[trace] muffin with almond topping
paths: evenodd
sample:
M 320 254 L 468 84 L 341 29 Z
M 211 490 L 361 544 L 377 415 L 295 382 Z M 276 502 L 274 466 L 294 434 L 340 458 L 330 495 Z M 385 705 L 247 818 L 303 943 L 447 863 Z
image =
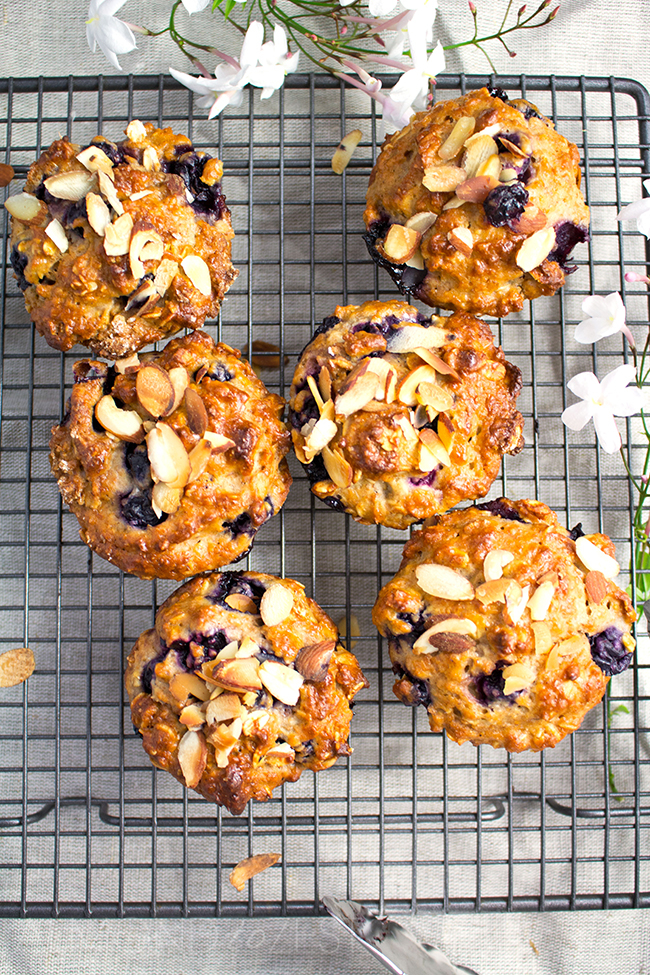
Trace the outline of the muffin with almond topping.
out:
M 484 497 L 496 477 L 504 454 L 516 454 L 523 446 L 523 420 L 515 405 L 522 383 L 519 369 L 505 360 L 501 349 L 495 346 L 489 326 L 461 312 L 448 318 L 425 317 L 414 307 L 399 301 L 340 307 L 324 321 L 302 353 L 296 369 L 290 395 L 290 421 L 295 452 L 307 471 L 313 493 L 332 508 L 350 513 L 359 522 L 402 529 L 454 506 L 458 501 Z
M 85 149 L 63 138 L 54 142 L 30 168 L 23 192 L 6 202 L 12 217 L 11 262 L 34 325 L 52 347 L 67 351 L 77 342 L 108 358 L 127 357 L 150 343 L 164 339 L 185 328 L 194 329 L 216 315 L 224 295 L 237 274 L 230 261 L 233 230 L 221 186 L 222 162 L 196 150 L 187 137 L 134 120 L 126 128 L 127 139 L 116 144 L 98 135 Z
M 580 161 L 577 147 L 556 131 L 553 124 L 524 99 L 510 100 L 502 89 L 482 89 L 453 100 L 436 103 L 430 111 L 417 113 L 402 131 L 387 137 L 371 175 L 367 194 L 365 239 L 373 259 L 390 274 L 402 293 L 436 307 L 499 316 L 521 309 L 525 299 L 554 294 L 573 269 L 566 263 L 575 245 L 588 239 L 589 212 L 580 190 Z
M 338 756 L 351 754 L 348 743 L 352 699 L 367 683 L 354 656 L 339 643 L 337 627 L 296 581 L 253 572 L 227 572 L 202 575 L 186 583 L 168 598 L 156 615 L 155 627 L 141 634 L 128 659 L 125 679 L 133 722 L 154 765 L 169 772 L 183 784 L 239 816 L 250 799 L 267 800 L 279 784 L 296 781 L 304 769 L 319 771 L 333 765 Z
M 291 441 L 282 419 L 284 400 L 268 391 L 237 351 L 214 341 L 201 330 L 171 341 L 161 353 L 149 353 L 116 363 L 116 369 L 98 361 L 84 360 L 74 365 L 74 384 L 64 420 L 52 429 L 50 463 L 64 501 L 79 520 L 81 538 L 97 553 L 120 568 L 141 577 L 180 579 L 236 561 L 248 552 L 259 528 L 282 507 L 292 483 L 285 458 Z
M 515 752 L 550 748 L 579 727 L 588 711 L 602 700 L 610 677 L 627 669 L 635 645 L 630 628 L 636 618 L 629 596 L 613 582 L 619 572 L 612 542 L 603 534 L 584 535 L 580 524 L 570 532 L 559 525 L 556 514 L 536 500 L 513 502 L 503 498 L 436 517 L 407 542 L 398 574 L 380 591 L 372 616 L 376 626 L 387 641 L 396 679 L 393 691 L 404 704 L 426 706 L 432 731 L 443 731 L 457 743 L 488 744 Z

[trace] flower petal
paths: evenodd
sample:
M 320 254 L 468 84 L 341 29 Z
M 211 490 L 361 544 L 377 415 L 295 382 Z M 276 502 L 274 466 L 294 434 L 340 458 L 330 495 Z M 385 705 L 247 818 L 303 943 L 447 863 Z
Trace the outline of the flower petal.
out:
M 245 36 L 242 46 L 239 60 L 242 67 L 249 66 L 255 66 L 258 61 L 264 37 L 264 28 L 261 22 L 257 21 L 253 21 L 250 25 Z
M 202 11 L 208 4 L 211 0 L 182 0 L 183 5 L 188 13 L 191 14 Z
M 210 94 L 215 90 L 214 83 L 211 83 L 211 79 L 199 77 L 198 78 L 170 67 L 169 70 L 171 75 L 180 83 L 194 92 L 201 95 Z
M 582 399 L 592 401 L 597 401 L 600 397 L 600 384 L 596 376 L 591 372 L 582 372 L 573 377 L 567 384 L 569 390 Z
M 589 402 L 584 401 L 572 405 L 564 410 L 561 416 L 562 422 L 569 428 L 575 431 L 581 430 L 589 421 L 593 415 L 593 405 Z
M 641 411 L 646 406 L 646 396 L 645 392 L 637 387 L 629 387 L 618 394 L 615 404 L 608 404 L 613 414 L 620 417 L 626 417 L 634 415 Z
M 617 216 L 618 221 L 625 221 L 637 219 L 650 209 L 650 198 L 646 198 L 632 202 L 624 207 Z
M 598 406 L 594 413 L 594 424 L 598 440 L 601 447 L 606 453 L 614 453 L 621 447 L 621 437 L 611 412 L 606 407 Z
M 583 344 L 588 344 L 593 343 L 618 331 L 617 325 L 608 318 L 590 318 L 579 323 L 576 327 L 574 335 L 576 341 Z
M 634 382 L 636 375 L 633 364 L 626 363 L 617 367 L 605 376 L 600 384 L 601 393 L 603 402 L 609 401 L 614 402 L 619 395 L 623 392 L 630 382 Z

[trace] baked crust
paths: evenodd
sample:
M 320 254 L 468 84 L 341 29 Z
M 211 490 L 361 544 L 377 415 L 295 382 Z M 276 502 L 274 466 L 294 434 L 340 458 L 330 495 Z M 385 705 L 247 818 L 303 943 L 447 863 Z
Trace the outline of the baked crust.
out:
M 63 138 L 54 142 L 29 169 L 24 191 L 42 201 L 37 217 L 25 222 L 12 217 L 11 260 L 34 325 L 52 347 L 67 351 L 77 342 L 108 358 L 126 357 L 150 343 L 171 336 L 183 328 L 194 329 L 216 315 L 224 295 L 237 274 L 230 261 L 233 230 L 220 183 L 222 168 L 220 161 L 195 151 L 188 137 L 174 134 L 171 128 L 157 129 L 151 124 L 130 123 L 126 140 L 116 145 L 98 135 L 91 144 L 101 151 L 109 174 L 103 185 L 98 182 L 106 174 L 92 173 L 77 158 L 82 148 Z M 88 221 L 89 195 L 108 207 L 114 225 L 120 211 L 131 216 L 133 225 L 122 254 L 106 254 L 105 233 L 98 234 Z M 77 201 L 53 196 L 43 182 L 59 174 L 69 174 L 82 183 L 82 195 Z M 161 245 L 133 269 L 129 248 L 139 231 L 155 234 Z M 203 293 L 180 265 L 190 254 L 204 263 L 210 293 Z M 56 219 L 68 244 L 64 253 L 45 231 Z M 164 260 L 167 274 L 163 280 L 154 276 Z M 105 187 L 113 185 L 117 204 L 112 204 Z M 84 178 L 89 190 L 83 195 Z
M 338 630 L 329 618 L 296 581 L 253 572 L 203 574 L 189 581 L 168 598 L 156 615 L 155 627 L 141 635 L 128 658 L 125 680 L 133 722 L 153 763 L 186 784 L 178 753 L 179 745 L 188 729 L 185 707 L 198 708 L 201 713 L 193 726 L 205 746 L 203 770 L 193 786 L 201 795 L 239 815 L 251 798 L 265 802 L 280 783 L 296 781 L 304 769 L 319 771 L 332 765 L 338 756 L 349 754 L 350 702 L 360 689 L 368 686 L 355 657 L 338 642 Z M 228 684 L 222 692 L 217 681 L 204 680 L 205 672 L 215 674 L 213 662 L 234 658 L 234 651 L 250 649 L 253 641 L 255 667 L 267 661 L 286 665 L 295 680 L 300 680 L 295 663 L 303 647 L 324 645 L 324 658 L 330 656 L 324 672 L 315 679 L 303 679 L 295 705 L 284 703 L 262 686 L 254 692 Z M 228 729 L 234 737 L 233 722 L 210 721 L 209 694 L 215 690 L 237 698 L 242 724 L 240 735 L 229 748 Z M 266 625 L 260 615 L 260 600 L 273 584 L 290 592 L 294 602 L 288 615 L 276 625 Z M 175 676 L 196 674 L 209 700 L 179 691 Z M 249 611 L 237 610 L 224 600 L 236 596 L 249 600 Z
M 522 383 L 519 369 L 506 361 L 501 349 L 495 346 L 490 328 L 482 321 L 460 312 L 448 318 L 428 318 L 401 300 L 335 308 L 335 314 L 325 320 L 299 358 L 290 393 L 290 422 L 295 452 L 305 465 L 315 495 L 331 506 L 348 512 L 360 522 L 402 529 L 454 506 L 458 501 L 485 496 L 497 474 L 504 454 L 515 454 L 523 448 L 523 419 L 515 404 Z M 323 452 L 309 460 L 310 429 L 319 410 L 309 383 L 327 373 L 332 399 L 350 385 L 350 378 L 364 368 L 377 369 L 383 363 L 394 372 L 395 398 L 387 403 L 383 386 L 375 399 L 346 417 L 334 410 L 337 430 Z M 422 379 L 435 384 L 439 410 L 418 413 L 400 398 L 411 399 L 401 386 L 408 376 L 425 366 Z M 430 347 L 437 370 L 416 352 L 391 352 L 391 346 L 399 339 L 402 327 L 422 333 L 421 345 L 426 346 L 434 335 L 444 344 Z M 444 449 L 435 457 L 422 452 L 422 436 L 433 434 Z M 329 451 L 342 460 L 349 484 L 341 476 L 334 482 Z
M 585 714 L 602 699 L 611 674 L 629 666 L 634 642 L 629 632 L 636 617 L 628 595 L 599 572 L 600 579 L 577 557 L 575 538 L 582 534 L 580 526 L 571 533 L 559 525 L 555 514 L 542 502 L 500 500 L 436 517 L 406 543 L 399 573 L 380 591 L 372 617 L 381 634 L 388 638 L 390 657 L 397 676 L 393 691 L 406 705 L 426 705 L 432 731 L 444 730 L 457 743 L 488 744 L 515 752 L 552 747 L 580 726 Z M 426 562 L 450 568 L 474 586 L 474 598 L 451 599 L 427 594 L 418 582 L 417 568 Z M 494 551 L 509 552 L 513 559 L 501 569 L 507 585 L 512 579 L 520 586 L 505 599 L 484 603 L 479 597 L 486 573 L 485 556 Z M 533 620 L 531 607 L 522 610 L 517 597 L 526 586 L 530 598 L 544 581 L 552 583 L 552 597 L 546 613 Z M 594 534 L 586 537 L 600 550 L 613 557 L 615 547 L 606 535 Z M 519 673 L 525 686 L 506 695 L 505 677 Z M 603 638 L 615 655 L 607 658 L 600 652 Z M 445 632 L 445 621 L 456 620 L 457 632 Z M 437 635 L 421 636 L 436 624 L 442 624 Z M 469 621 L 469 627 L 458 626 L 458 619 Z
M 499 316 L 521 309 L 524 299 L 553 294 L 564 284 L 567 258 L 576 243 L 588 239 L 589 212 L 580 191 L 579 153 L 575 145 L 555 131 L 553 124 L 524 99 L 509 102 L 504 92 L 494 96 L 485 87 L 457 99 L 436 103 L 430 111 L 417 113 L 403 130 L 387 137 L 370 177 L 364 220 L 367 228 L 366 241 L 374 259 L 388 270 L 402 292 L 435 307 Z M 456 156 L 444 161 L 438 153 L 460 118 L 475 119 L 473 137 L 481 133 L 491 134 L 499 150 L 497 168 L 514 174 L 509 191 L 499 189 L 499 193 L 516 193 L 523 204 L 513 209 L 513 219 L 495 226 L 486 215 L 488 203 L 467 201 L 457 207 L 443 208 L 458 198 L 453 189 L 435 192 L 423 185 L 423 179 L 432 184 L 441 167 L 457 169 L 466 159 L 464 146 L 459 145 Z M 435 214 L 435 222 L 424 232 L 419 246 L 425 270 L 386 259 L 381 247 L 391 224 L 403 225 L 416 214 Z M 544 228 L 555 228 L 556 240 L 528 272 L 516 263 L 522 244 Z M 454 230 L 470 231 L 472 247 L 466 252 L 454 244 Z M 523 212 L 528 216 L 528 226 L 517 223 Z M 507 215 L 496 209 L 494 218 L 498 221 Z
M 122 375 L 98 361 L 82 360 L 73 367 L 75 380 L 64 421 L 52 429 L 50 463 L 64 501 L 79 520 L 81 538 L 97 553 L 123 570 L 142 577 L 182 579 L 199 572 L 226 565 L 246 555 L 260 526 L 282 507 L 292 483 L 285 457 L 289 448 L 289 435 L 281 419 L 285 400 L 269 392 L 237 350 L 213 342 L 208 334 L 199 330 L 171 341 L 160 353 L 146 353 Z M 136 444 L 106 431 L 96 420 L 97 404 L 111 393 L 117 406 L 133 412 L 151 429 L 155 419 L 143 406 L 137 394 L 137 376 L 142 367 L 157 365 L 168 377 L 175 368 L 186 377 L 187 389 L 200 398 L 204 408 L 208 433 L 219 434 L 231 442 L 227 449 L 207 449 L 208 464 L 199 476 L 184 486 L 177 510 L 158 518 L 152 507 L 153 477 L 144 427 Z M 157 421 L 174 431 L 188 455 L 205 439 L 195 421 L 186 390 L 171 413 Z

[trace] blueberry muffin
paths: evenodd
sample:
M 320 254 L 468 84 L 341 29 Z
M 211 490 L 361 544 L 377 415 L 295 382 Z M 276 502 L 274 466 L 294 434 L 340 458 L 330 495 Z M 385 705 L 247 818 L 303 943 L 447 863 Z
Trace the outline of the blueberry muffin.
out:
M 510 502 L 504 498 L 436 517 L 406 544 L 399 572 L 380 592 L 373 613 L 374 623 L 387 640 L 396 680 L 393 691 L 404 704 L 426 706 L 432 731 L 444 730 L 457 743 L 488 744 L 515 752 L 552 747 L 580 725 L 587 712 L 602 699 L 610 677 L 628 668 L 635 643 L 629 631 L 636 617 L 629 598 L 613 581 L 619 571 L 612 542 L 602 534 L 583 535 L 581 525 L 567 532 L 547 505 L 533 501 Z
M 7 202 L 12 217 L 11 262 L 35 326 L 53 348 L 68 350 L 77 342 L 108 358 L 121 358 L 185 328 L 195 329 L 217 314 L 221 301 L 237 273 L 230 261 L 232 226 L 221 187 L 222 165 L 219 160 L 194 150 L 189 138 L 133 120 L 126 129 L 127 139 L 117 145 L 100 136 L 83 148 L 63 138 L 54 142 L 30 168 L 23 192 Z
M 170 342 L 162 352 L 137 355 L 112 367 L 98 361 L 84 360 L 74 365 L 74 384 L 64 420 L 52 430 L 50 463 L 64 500 L 79 520 L 81 538 L 97 553 L 120 568 L 139 576 L 180 579 L 236 561 L 247 553 L 259 528 L 284 504 L 291 482 L 285 458 L 291 441 L 281 418 L 285 401 L 269 392 L 236 350 L 214 342 L 205 332 L 199 330 Z
M 189 581 L 168 598 L 156 615 L 155 627 L 141 634 L 128 659 L 126 685 L 134 724 L 153 763 L 208 799 L 239 815 L 251 798 L 266 801 L 279 784 L 296 781 L 304 769 L 319 771 L 332 765 L 339 755 L 350 755 L 348 743 L 352 699 L 367 683 L 354 656 L 340 645 L 335 625 L 296 581 L 250 572 L 204 574 Z
M 484 497 L 498 473 L 503 454 L 515 454 L 523 448 L 522 418 L 515 405 L 521 386 L 520 370 L 506 361 L 500 348 L 496 347 L 488 325 L 461 312 L 447 318 L 426 317 L 403 301 L 340 307 L 321 325 L 299 359 L 290 393 L 290 421 L 295 452 L 307 470 L 313 493 L 331 507 L 350 513 L 357 521 L 402 529 L 452 507 L 460 500 Z
M 572 268 L 566 262 L 575 244 L 588 240 L 589 212 L 580 190 L 579 154 L 576 146 L 555 131 L 553 124 L 525 100 L 510 100 L 503 90 L 484 88 L 457 99 L 438 103 L 429 111 L 416 114 L 402 131 L 387 137 L 370 178 L 365 215 L 367 245 L 374 260 L 388 271 L 401 291 L 435 307 L 500 316 L 522 308 L 524 299 L 555 294 Z

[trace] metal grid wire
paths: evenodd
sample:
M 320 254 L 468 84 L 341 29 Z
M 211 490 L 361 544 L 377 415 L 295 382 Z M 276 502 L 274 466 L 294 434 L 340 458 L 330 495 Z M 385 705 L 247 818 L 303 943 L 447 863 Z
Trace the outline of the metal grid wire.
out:
M 381 911 L 600 908 L 650 906 L 649 658 L 641 646 L 633 669 L 613 680 L 609 698 L 586 718 L 581 729 L 552 750 L 533 756 L 457 745 L 429 732 L 425 712 L 406 708 L 393 697 L 390 665 L 369 617 L 378 590 L 398 567 L 405 533 L 362 526 L 314 501 L 294 457 L 294 485 L 283 511 L 259 533 L 250 566 L 299 580 L 335 620 L 358 616 L 361 633 L 355 648 L 371 686 L 357 698 L 351 740 L 355 754 L 316 776 L 308 772 L 265 804 L 251 803 L 241 817 L 231 817 L 152 768 L 132 727 L 123 689 L 123 657 L 176 584 L 125 577 L 79 542 L 76 519 L 63 509 L 46 457 L 50 428 L 62 415 L 75 356 L 56 353 L 32 330 L 8 263 L 6 213 L 3 226 L 0 529 L 1 567 L 0 650 L 27 644 L 34 649 L 38 668 L 26 684 L 0 695 L 0 914 L 35 916 L 251 916 L 319 913 L 323 893 L 354 897 Z M 224 184 L 235 227 L 234 262 L 241 271 L 211 332 L 240 349 L 257 337 L 280 345 L 291 361 L 263 377 L 276 392 L 287 392 L 297 355 L 318 322 L 339 304 L 395 295 L 390 280 L 371 265 L 361 238 L 363 198 L 381 127 L 367 99 L 326 76 L 296 76 L 269 102 L 250 92 L 248 103 L 211 124 L 194 113 L 191 95 L 166 77 L 27 79 L 0 82 L 0 157 L 16 167 L 15 193 L 34 157 L 61 133 L 84 145 L 98 131 L 116 140 L 132 117 L 172 126 L 224 160 Z M 510 76 L 497 80 L 512 96 L 527 95 L 580 147 L 592 220 L 592 243 L 578 248 L 579 267 L 561 294 L 493 324 L 498 341 L 525 376 L 519 406 L 525 416 L 527 447 L 507 463 L 490 496 L 538 497 L 556 509 L 562 522 L 607 531 L 617 542 L 621 564 L 630 566 L 631 497 L 620 459 L 599 453 L 591 429 L 572 435 L 561 424 L 566 379 L 585 368 L 604 373 L 622 360 L 621 336 L 589 348 L 573 342 L 583 295 L 620 289 L 627 301 L 629 322 L 641 336 L 649 315 L 643 286 L 626 286 L 622 271 L 647 266 L 643 238 L 615 221 L 618 208 L 641 195 L 641 177 L 648 174 L 648 94 L 632 81 Z M 227 875 L 241 857 L 265 851 L 281 852 L 281 861 L 236 894 Z M 328 162 L 341 134 L 358 126 L 364 140 L 343 177 L 334 176 Z M 488 78 L 447 76 L 437 86 L 442 98 L 482 85 Z M 642 456 L 627 420 L 626 451 L 638 471 Z

